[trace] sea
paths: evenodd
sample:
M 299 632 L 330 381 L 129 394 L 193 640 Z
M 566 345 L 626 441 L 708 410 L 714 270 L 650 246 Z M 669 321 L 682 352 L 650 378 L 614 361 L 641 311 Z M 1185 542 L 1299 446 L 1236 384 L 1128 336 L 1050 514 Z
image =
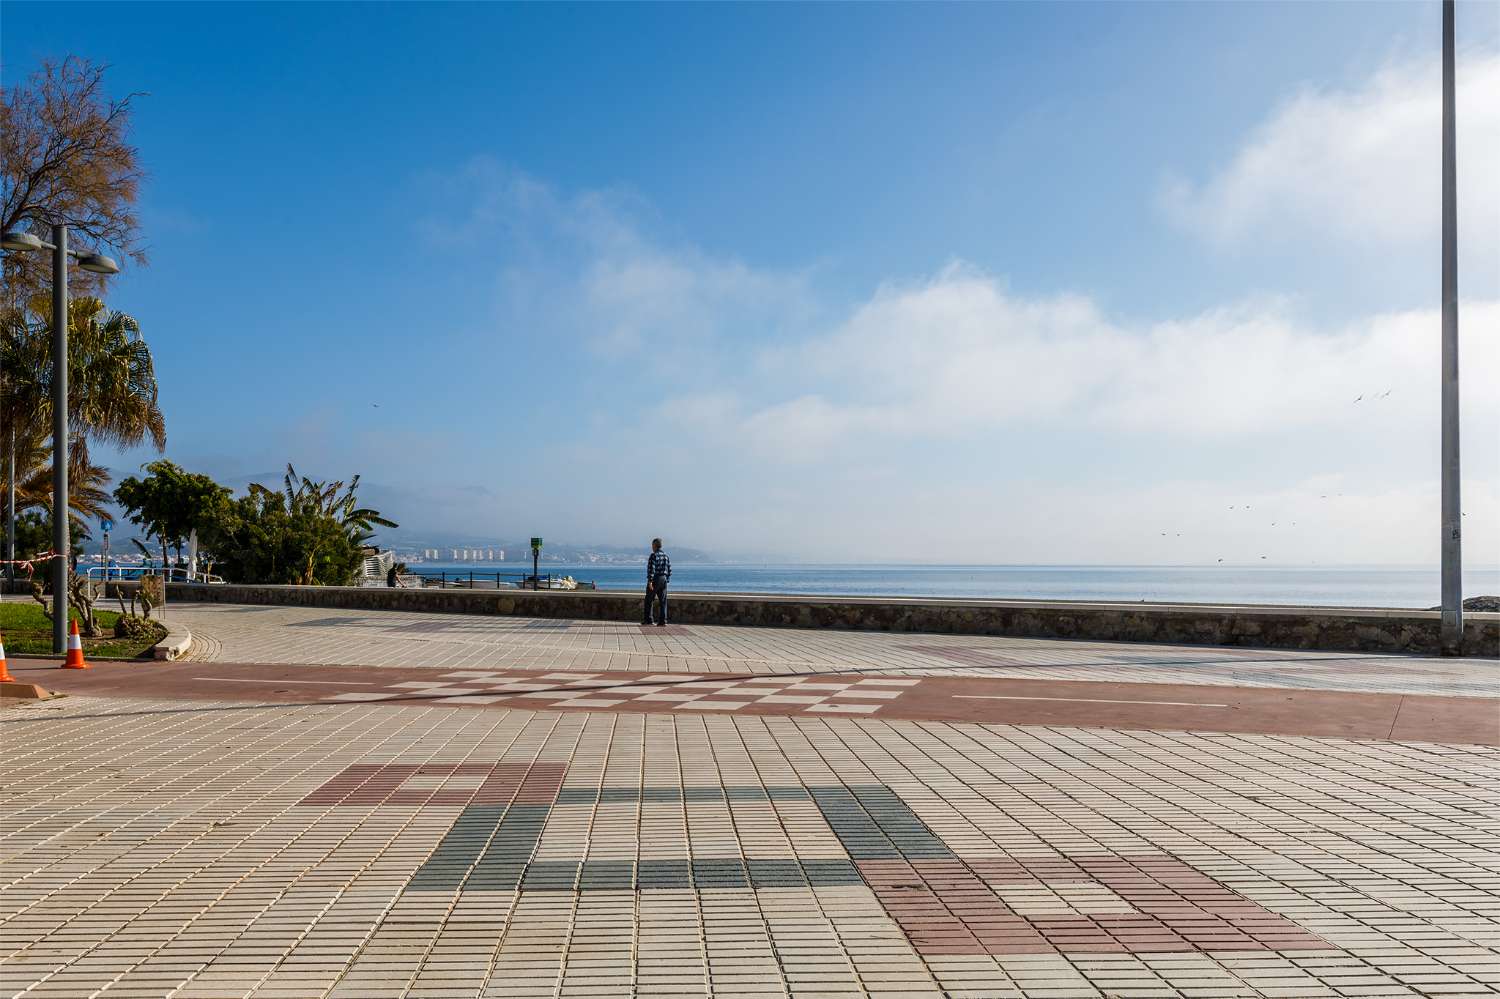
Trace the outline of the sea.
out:
M 1437 567 L 1383 566 L 1172 566 L 825 564 L 677 563 L 673 564 L 672 589 L 678 591 L 821 595 L 1274 604 L 1414 608 L 1434 607 L 1441 601 Z M 644 581 L 644 560 L 641 565 L 542 563 L 541 572 L 593 582 L 602 590 L 642 590 Z M 426 576 L 469 577 L 515 581 L 531 569 L 518 563 L 412 563 L 409 571 Z M 1500 594 L 1500 566 L 1465 570 L 1464 595 Z

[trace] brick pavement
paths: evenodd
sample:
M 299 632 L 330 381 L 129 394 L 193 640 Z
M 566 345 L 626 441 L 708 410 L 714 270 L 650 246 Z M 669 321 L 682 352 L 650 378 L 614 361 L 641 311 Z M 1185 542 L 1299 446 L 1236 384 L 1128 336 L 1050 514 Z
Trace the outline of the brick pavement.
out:
M 197 640 L 194 658 L 235 662 L 373 665 L 453 670 L 522 668 L 547 670 L 778 674 L 872 669 L 892 674 L 965 675 L 1277 687 L 1464 696 L 1500 697 L 1500 664 L 1492 659 L 1457 659 L 1008 638 L 704 626 L 641 629 L 637 624 L 261 606 L 179 605 L 169 611 L 187 624 Z
M 393 702 L 272 703 L 120 697 L 102 692 L 7 708 L 0 715 L 0 758 L 6 780 L 0 855 L 0 993 L 29 996 L 320 997 L 800 996 L 969 997 L 1500 995 L 1500 749 L 1460 744 L 890 719 L 875 714 L 695 712 Z M 884 674 L 1072 679 L 1146 679 L 1231 686 L 1246 671 L 1265 685 L 1328 685 L 1480 696 L 1495 680 L 1471 663 L 900 636 L 691 628 L 665 635 L 612 626 L 570 629 L 539 622 L 273 610 L 278 616 L 173 609 L 199 623 L 228 656 L 355 656 L 427 683 L 460 681 L 425 668 L 509 675 L 509 668 L 607 673 L 780 675 L 871 666 Z M 1046 664 L 974 662 L 980 655 Z

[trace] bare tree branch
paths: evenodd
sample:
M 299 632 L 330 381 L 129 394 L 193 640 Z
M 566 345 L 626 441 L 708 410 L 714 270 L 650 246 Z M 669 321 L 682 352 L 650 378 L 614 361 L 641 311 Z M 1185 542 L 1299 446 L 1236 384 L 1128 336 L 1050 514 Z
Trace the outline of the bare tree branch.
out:
M 78 250 L 108 253 L 141 266 L 147 261 L 134 208 L 144 174 L 128 135 L 135 92 L 117 100 L 106 97 L 102 81 L 107 67 L 73 56 L 58 62 L 48 60 L 22 84 L 0 89 L 0 221 L 4 230 L 27 229 L 43 234 L 53 224 L 66 224 L 78 235 Z M 7 304 L 20 305 L 47 288 L 49 265 L 43 254 L 5 254 L 3 269 Z M 104 277 L 81 271 L 75 279 L 80 294 L 98 293 L 103 287 Z

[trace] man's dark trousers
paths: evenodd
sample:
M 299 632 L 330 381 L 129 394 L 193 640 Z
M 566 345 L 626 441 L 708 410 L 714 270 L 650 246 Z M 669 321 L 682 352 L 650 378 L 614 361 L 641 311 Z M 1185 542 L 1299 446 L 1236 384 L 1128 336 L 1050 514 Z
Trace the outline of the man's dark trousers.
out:
M 659 625 L 666 625 L 667 591 L 667 579 L 663 576 L 655 579 L 646 593 L 643 624 L 648 624 L 652 622 L 653 601 L 655 601 L 655 623 Z

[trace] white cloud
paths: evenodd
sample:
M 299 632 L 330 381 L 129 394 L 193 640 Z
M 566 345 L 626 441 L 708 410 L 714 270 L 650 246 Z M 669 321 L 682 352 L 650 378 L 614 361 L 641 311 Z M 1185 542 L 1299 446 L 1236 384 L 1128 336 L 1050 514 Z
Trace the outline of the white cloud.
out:
M 1171 217 L 1188 229 L 1222 246 L 1270 236 L 1286 241 L 1333 238 L 1382 246 L 1434 241 L 1439 233 L 1441 97 L 1439 67 L 1431 62 L 1390 64 L 1357 89 L 1308 88 L 1279 107 L 1251 134 L 1225 168 L 1198 184 L 1179 179 L 1168 185 L 1163 202 Z M 1459 188 L 1461 228 L 1466 248 L 1494 260 L 1500 228 L 1500 67 L 1500 52 L 1461 51 L 1456 84 Z
M 1147 324 L 1110 315 L 1085 295 L 1037 297 L 1013 293 L 995 276 L 957 262 L 918 282 L 887 282 L 863 300 L 835 307 L 805 273 L 762 269 L 650 236 L 629 199 L 600 193 L 569 196 L 483 163 L 466 183 L 479 198 L 462 238 L 497 247 L 496 310 L 543 344 L 586 343 L 593 356 L 554 354 L 548 368 L 564 381 L 631 361 L 627 391 L 604 389 L 565 441 L 547 446 L 517 512 L 545 508 L 549 532 L 584 537 L 620 536 L 642 523 L 669 523 L 678 538 L 727 551 L 779 551 L 832 559 L 909 558 L 949 560 L 1200 562 L 1421 561 L 1434 557 L 1438 319 L 1432 310 L 1366 315 L 1335 324 L 1310 324 L 1287 301 L 1258 299 Z M 1462 315 L 1467 484 L 1478 505 L 1469 519 L 1472 553 L 1492 562 L 1500 507 L 1500 339 L 1500 301 L 1471 301 Z M 1262 524 L 1226 516 L 1240 502 L 1277 511 Z M 652 488 L 636 488 L 643 466 L 651 469 Z M 503 469 L 511 454 L 497 448 L 489 460 Z
M 749 411 L 738 428 L 765 453 L 800 459 L 818 458 L 864 434 L 910 438 L 951 438 L 1003 428 L 1105 430 L 1160 439 L 1232 440 L 1285 431 L 1364 433 L 1429 420 L 1437 380 L 1436 313 L 1423 311 L 1374 316 L 1325 331 L 1295 321 L 1276 303 L 1220 309 L 1175 321 L 1137 327 L 1104 317 L 1086 298 L 1028 299 L 1007 295 L 996 279 L 956 264 L 921 285 L 884 288 L 833 330 L 774 356 L 764 383 L 746 390 L 761 399 L 786 381 L 817 386 Z M 1462 319 L 1466 420 L 1479 427 L 1500 425 L 1500 395 L 1486 389 L 1500 380 L 1500 302 L 1466 303 Z
M 760 335 L 806 318 L 813 307 L 806 274 L 753 268 L 737 260 L 713 257 L 690 245 L 666 245 L 648 233 L 649 208 L 626 190 L 600 190 L 568 195 L 489 157 L 477 157 L 453 174 L 427 178 L 443 197 L 460 206 L 457 223 L 433 222 L 425 227 L 428 238 L 446 245 L 456 239 L 489 252 L 498 271 L 500 320 L 508 325 L 573 335 L 611 359 L 642 352 L 658 359 L 676 358 L 679 370 L 691 361 L 702 362 L 701 351 L 718 349 L 738 331 L 752 328 Z

